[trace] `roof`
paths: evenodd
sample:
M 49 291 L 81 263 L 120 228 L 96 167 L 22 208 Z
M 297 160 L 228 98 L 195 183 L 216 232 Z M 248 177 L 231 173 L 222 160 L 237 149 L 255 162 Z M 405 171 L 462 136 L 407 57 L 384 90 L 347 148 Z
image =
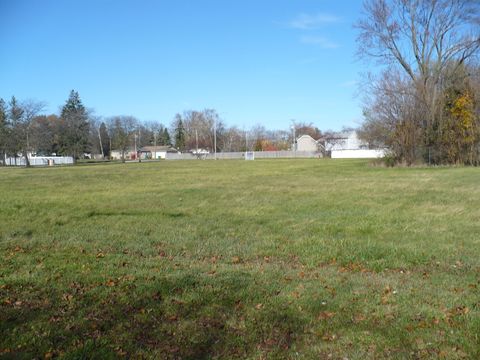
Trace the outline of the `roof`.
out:
M 314 138 L 307 134 L 304 134 L 297 138 L 297 141 L 303 138 L 305 138 L 313 140 L 315 142 L 316 142 L 318 141 L 314 139 Z
M 139 149 L 139 151 L 144 152 L 165 152 L 163 151 L 172 152 L 177 152 L 177 150 L 170 146 L 163 146 L 157 145 L 159 146 L 145 146 Z

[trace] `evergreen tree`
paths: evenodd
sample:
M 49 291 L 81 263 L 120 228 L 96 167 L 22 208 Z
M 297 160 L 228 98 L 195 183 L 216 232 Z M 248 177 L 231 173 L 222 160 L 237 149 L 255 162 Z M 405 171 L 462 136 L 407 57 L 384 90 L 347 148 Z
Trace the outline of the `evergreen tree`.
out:
M 164 128 L 162 133 L 161 136 L 163 145 L 167 146 L 171 146 L 171 139 L 167 128 Z
M 7 147 L 8 134 L 7 113 L 7 108 L 5 102 L 1 97 L 0 100 L 0 153 L 2 164 L 5 165 L 5 162 L 8 145 Z
M 14 156 L 16 160 L 18 154 L 22 148 L 21 144 L 22 124 L 23 110 L 18 102 L 13 95 L 9 104 L 8 120 L 7 125 L 9 129 L 8 144 L 7 150 L 9 154 Z
M 185 130 L 181 117 L 177 114 L 175 127 L 174 132 L 175 130 L 175 145 L 178 150 L 183 151 L 185 150 L 186 139 Z
M 74 161 L 82 156 L 84 152 L 88 150 L 89 130 L 90 125 L 89 123 L 88 114 L 80 99 L 78 92 L 72 90 L 68 99 L 62 109 L 61 114 L 61 118 L 63 121 L 63 127 L 61 136 L 62 152 L 73 157 Z

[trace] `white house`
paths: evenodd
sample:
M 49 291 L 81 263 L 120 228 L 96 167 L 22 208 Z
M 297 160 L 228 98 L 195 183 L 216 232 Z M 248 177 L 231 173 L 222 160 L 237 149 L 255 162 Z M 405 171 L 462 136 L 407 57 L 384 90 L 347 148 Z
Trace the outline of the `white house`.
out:
M 319 145 L 318 141 L 314 139 L 309 135 L 303 135 L 298 138 L 297 137 L 296 146 L 296 150 L 302 152 L 300 151 L 311 152 L 317 152 L 319 149 Z
M 178 151 L 172 147 L 168 146 L 156 145 L 158 146 L 148 146 L 142 147 L 139 151 L 139 156 L 143 159 L 165 159 L 167 155 L 167 153 L 178 153 Z

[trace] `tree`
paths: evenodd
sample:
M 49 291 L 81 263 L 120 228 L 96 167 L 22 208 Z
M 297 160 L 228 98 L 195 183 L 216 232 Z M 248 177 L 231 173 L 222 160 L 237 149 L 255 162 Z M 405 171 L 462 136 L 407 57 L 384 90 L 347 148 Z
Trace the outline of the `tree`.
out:
M 405 83 L 410 90 L 406 96 L 410 99 L 398 99 L 402 104 L 401 111 L 397 108 L 398 102 L 385 112 L 390 114 L 387 120 L 390 124 L 397 123 L 394 127 L 390 126 L 393 138 L 397 135 L 398 155 L 408 162 L 413 162 L 412 156 L 430 160 L 431 148 L 440 148 L 442 134 L 438 131 L 444 127 L 443 121 L 449 121 L 444 112 L 445 84 L 459 76 L 459 70 L 478 54 L 480 46 L 480 3 L 476 0 L 364 0 L 364 17 L 357 24 L 358 31 L 359 55 L 364 58 L 373 59 L 387 68 L 379 78 L 375 80 L 376 91 L 374 96 L 389 98 L 395 91 L 400 93 Z M 371 115 L 376 113 L 367 107 L 365 113 Z M 375 105 L 387 103 L 380 99 Z M 394 88 L 400 84 L 400 89 Z M 403 115 L 400 120 L 397 115 Z
M 60 122 L 60 118 L 56 115 L 52 114 L 47 116 L 44 115 L 36 116 L 33 120 L 30 126 L 30 134 L 29 139 L 30 147 L 38 154 L 49 155 L 59 153 L 59 135 L 61 123 Z
M 448 161 L 450 163 L 476 165 L 478 160 L 480 125 L 477 117 L 476 120 L 475 111 L 474 100 L 472 92 L 469 88 L 461 89 L 454 89 L 448 89 L 445 109 L 446 115 L 446 120 L 441 131 L 442 137 L 441 141 Z
M 105 122 L 102 121 L 99 128 L 99 137 L 101 144 L 102 150 L 102 154 L 105 158 L 105 156 L 110 156 L 110 147 L 109 149 L 110 140 L 107 127 L 105 123 Z
M 90 126 L 88 113 L 80 99 L 78 92 L 71 90 L 69 97 L 62 109 L 61 113 L 61 117 L 63 124 L 61 131 L 61 140 L 62 152 L 73 157 L 75 161 L 83 155 L 88 150 L 89 140 L 89 134 Z
M 165 127 L 164 126 L 163 131 L 160 132 L 160 138 L 159 136 L 160 142 L 160 144 L 166 146 L 171 146 L 171 139 L 167 128 Z
M 174 133 L 175 146 L 178 150 L 183 151 L 185 150 L 186 143 L 186 139 L 185 128 L 180 114 L 177 114 L 173 122 L 172 126 Z
M 114 148 L 121 151 L 122 162 L 125 162 L 125 154 L 132 143 L 132 139 L 135 134 L 138 124 L 138 120 L 132 116 L 116 116 L 109 119 L 111 129 L 112 145 Z
M 5 102 L 1 97 L 0 99 L 0 152 L 2 160 L 2 165 L 6 165 L 5 161 L 6 161 L 7 150 L 8 146 L 7 142 L 8 140 L 8 127 L 7 112 L 7 108 Z
M 245 151 L 245 135 L 243 131 L 234 126 L 229 128 L 228 128 L 223 132 L 223 136 L 220 137 L 219 141 L 222 151 L 229 152 L 234 152 Z
M 23 155 L 25 159 L 25 166 L 29 167 L 30 165 L 28 154 L 32 152 L 33 149 L 31 145 L 31 127 L 34 120 L 44 108 L 44 103 L 31 100 L 27 100 L 22 102 L 21 106 L 22 110 L 22 116 L 20 122 L 19 133 L 20 137 L 16 140 L 19 141 L 19 146 L 21 147 Z
M 313 139 L 317 140 L 321 138 L 322 134 L 320 130 L 315 126 L 311 123 L 302 122 L 300 123 L 295 123 L 295 130 L 297 137 L 304 135 L 308 135 L 312 137 Z
M 15 157 L 16 160 L 18 154 L 21 150 L 20 141 L 21 133 L 20 129 L 21 125 L 21 119 L 23 115 L 23 111 L 20 106 L 18 102 L 13 95 L 9 104 L 8 118 L 9 136 L 9 153 Z

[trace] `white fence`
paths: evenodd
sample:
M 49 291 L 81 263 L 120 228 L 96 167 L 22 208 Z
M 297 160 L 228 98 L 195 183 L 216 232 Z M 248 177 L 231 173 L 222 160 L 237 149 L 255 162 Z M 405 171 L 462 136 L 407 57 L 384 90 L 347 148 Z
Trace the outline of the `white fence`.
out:
M 384 157 L 386 152 L 382 149 L 368 150 L 363 150 L 360 149 L 356 150 L 331 150 L 331 159 L 345 159 L 366 158 L 364 159 L 373 158 L 380 158 Z
M 314 152 L 300 151 L 259 151 L 254 153 L 254 159 L 277 158 L 318 158 L 323 156 L 318 153 Z M 167 153 L 166 158 L 168 160 L 185 160 L 204 159 L 208 159 L 210 160 L 215 158 L 215 154 L 211 153 L 207 154 L 202 154 L 200 157 L 190 153 L 184 153 L 180 154 L 176 153 Z M 245 159 L 245 152 L 218 152 L 216 155 L 216 159 Z
M 71 157 L 49 156 L 44 157 L 29 157 L 29 161 L 31 166 L 49 166 L 49 159 L 51 165 L 58 165 L 73 164 L 73 158 Z M 5 164 L 8 166 L 25 166 L 25 158 L 21 157 L 13 158 L 15 157 L 10 157 L 5 159 Z

